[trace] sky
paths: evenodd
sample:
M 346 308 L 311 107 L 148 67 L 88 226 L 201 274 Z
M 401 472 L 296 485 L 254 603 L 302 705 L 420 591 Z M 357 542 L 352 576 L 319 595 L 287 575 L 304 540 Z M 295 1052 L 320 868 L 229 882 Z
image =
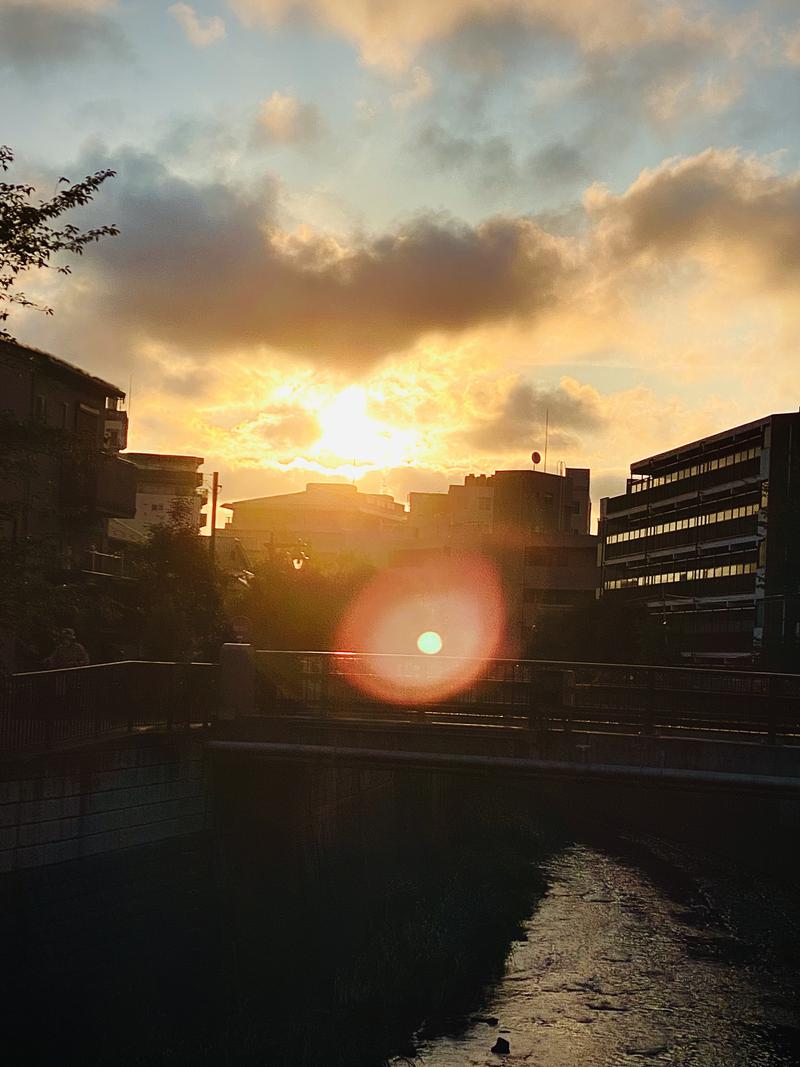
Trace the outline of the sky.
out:
M 800 7 L 795 0 L 201 0 L 0 0 L 0 140 L 16 153 L 10 180 L 33 182 L 41 196 L 103 167 L 117 171 L 75 222 L 118 225 L 121 234 L 90 247 L 69 276 L 47 271 L 25 280 L 25 293 L 54 307 L 54 316 L 19 310 L 8 323 L 15 335 L 131 390 L 131 449 L 203 455 L 206 470 L 220 470 L 224 500 L 299 490 L 309 481 L 352 480 L 369 492 L 441 491 L 469 474 L 529 467 L 531 450 L 543 450 L 549 417 L 548 466 L 590 466 L 594 499 L 622 491 L 631 461 L 800 402 Z

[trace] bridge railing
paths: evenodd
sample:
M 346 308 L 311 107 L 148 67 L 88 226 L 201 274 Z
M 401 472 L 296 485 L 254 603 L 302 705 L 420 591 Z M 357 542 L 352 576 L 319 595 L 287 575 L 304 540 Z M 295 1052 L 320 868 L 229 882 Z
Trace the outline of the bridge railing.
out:
M 397 700 L 376 698 L 376 691 L 392 692 L 385 678 L 399 679 L 398 691 L 405 694 L 417 688 L 422 694 L 442 676 L 441 658 L 421 655 L 387 656 L 350 653 L 264 651 L 255 652 L 259 676 L 258 707 L 260 713 L 392 718 L 425 717 L 442 721 L 570 730 L 604 730 L 623 733 L 702 734 L 800 743 L 800 676 L 711 669 L 555 661 L 497 659 L 480 662 L 451 660 L 455 673 L 470 679 L 459 691 L 443 700 L 406 696 Z
M 14 674 L 0 680 L 0 755 L 35 749 L 49 749 L 122 731 L 188 726 L 208 722 L 216 717 L 217 665 L 208 663 L 180 663 L 145 661 L 125 661 L 81 667 Z

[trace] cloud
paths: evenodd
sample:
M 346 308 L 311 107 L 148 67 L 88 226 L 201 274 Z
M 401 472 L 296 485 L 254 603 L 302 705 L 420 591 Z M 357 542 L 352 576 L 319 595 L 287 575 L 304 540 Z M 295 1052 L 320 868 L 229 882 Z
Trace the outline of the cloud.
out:
M 390 100 L 392 107 L 396 110 L 405 110 L 430 97 L 434 88 L 433 80 L 424 68 L 417 66 L 411 70 L 410 85 L 406 89 L 393 95 Z
M 784 55 L 787 62 L 793 66 L 800 66 L 800 27 L 794 31 L 784 35 Z
M 450 132 L 440 122 L 431 121 L 420 127 L 411 143 L 411 148 L 435 168 L 443 172 L 463 172 L 477 192 L 514 190 L 561 191 L 570 186 L 584 185 L 590 174 L 589 163 L 580 147 L 560 139 L 555 139 L 526 154 L 518 152 L 511 137 L 502 134 L 461 136 Z
M 5 66 L 20 74 L 41 74 L 54 66 L 96 60 L 118 61 L 130 58 L 130 49 L 120 26 L 104 12 L 114 5 L 103 0 L 0 0 L 0 68 Z
M 199 16 L 190 4 L 180 2 L 171 5 L 167 10 L 182 28 L 188 40 L 194 47 L 205 48 L 218 41 L 222 40 L 226 35 L 226 28 L 223 19 L 218 16 Z
M 287 145 L 308 143 L 318 139 L 324 131 L 324 122 L 316 105 L 302 102 L 292 96 L 276 91 L 261 104 L 256 123 L 256 134 L 258 138 L 274 143 Z
M 378 4 L 371 0 L 229 0 L 244 24 L 278 25 L 300 15 L 356 44 L 365 63 L 395 69 L 406 67 L 426 44 L 447 39 L 473 24 L 515 23 L 532 34 L 544 32 L 556 33 L 574 41 L 583 52 L 601 52 L 688 37 L 709 37 L 712 31 L 705 19 L 692 20 L 677 3 L 666 5 L 656 0 L 606 0 L 602 5 L 593 0 L 491 0 L 391 0 Z
M 604 421 L 600 397 L 597 391 L 570 378 L 563 378 L 558 388 L 540 387 L 523 380 L 512 381 L 506 392 L 499 397 L 493 410 L 468 430 L 457 434 L 464 442 L 484 452 L 497 455 L 505 451 L 530 446 L 542 441 L 548 414 L 550 423 L 557 435 L 552 443 L 563 446 L 569 442 L 568 430 L 597 430 Z
M 593 231 L 594 250 L 610 271 L 635 266 L 662 269 L 666 261 L 687 257 L 698 262 L 721 281 L 745 285 L 753 295 L 766 290 L 781 292 L 795 289 L 800 271 L 800 173 L 780 175 L 768 159 L 745 155 L 735 149 L 710 149 L 691 157 L 668 160 L 655 169 L 644 170 L 624 193 L 616 196 L 601 185 L 591 186 L 583 199 Z
M 267 345 L 314 361 L 352 367 L 369 365 L 388 353 L 403 350 L 430 331 L 458 332 L 483 323 L 515 318 L 532 319 L 554 306 L 570 269 L 563 242 L 547 234 L 529 219 L 497 217 L 474 227 L 442 216 L 420 216 L 384 234 L 341 239 L 306 229 L 287 231 L 278 226 L 277 186 L 270 181 L 261 189 L 246 190 L 219 182 L 193 183 L 173 175 L 158 159 L 130 151 L 108 161 L 119 173 L 102 202 L 102 214 L 111 214 L 124 235 L 118 240 L 100 243 L 82 266 L 82 278 L 91 272 L 99 306 L 130 334 L 206 352 Z

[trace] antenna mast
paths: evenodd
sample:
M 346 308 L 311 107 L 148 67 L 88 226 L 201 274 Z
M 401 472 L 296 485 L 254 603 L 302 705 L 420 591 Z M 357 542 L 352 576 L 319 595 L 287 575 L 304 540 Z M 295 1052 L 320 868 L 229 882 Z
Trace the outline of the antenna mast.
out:
M 548 440 L 549 436 L 549 406 L 546 410 L 545 442 L 544 451 L 544 472 L 547 473 Z

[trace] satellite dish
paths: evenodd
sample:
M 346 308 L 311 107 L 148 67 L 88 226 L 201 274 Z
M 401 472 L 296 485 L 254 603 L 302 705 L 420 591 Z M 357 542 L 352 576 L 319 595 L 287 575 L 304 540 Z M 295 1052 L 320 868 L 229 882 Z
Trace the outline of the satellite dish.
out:
M 537 451 L 533 451 L 531 454 L 531 459 L 535 467 L 537 465 L 541 462 L 541 454 Z

